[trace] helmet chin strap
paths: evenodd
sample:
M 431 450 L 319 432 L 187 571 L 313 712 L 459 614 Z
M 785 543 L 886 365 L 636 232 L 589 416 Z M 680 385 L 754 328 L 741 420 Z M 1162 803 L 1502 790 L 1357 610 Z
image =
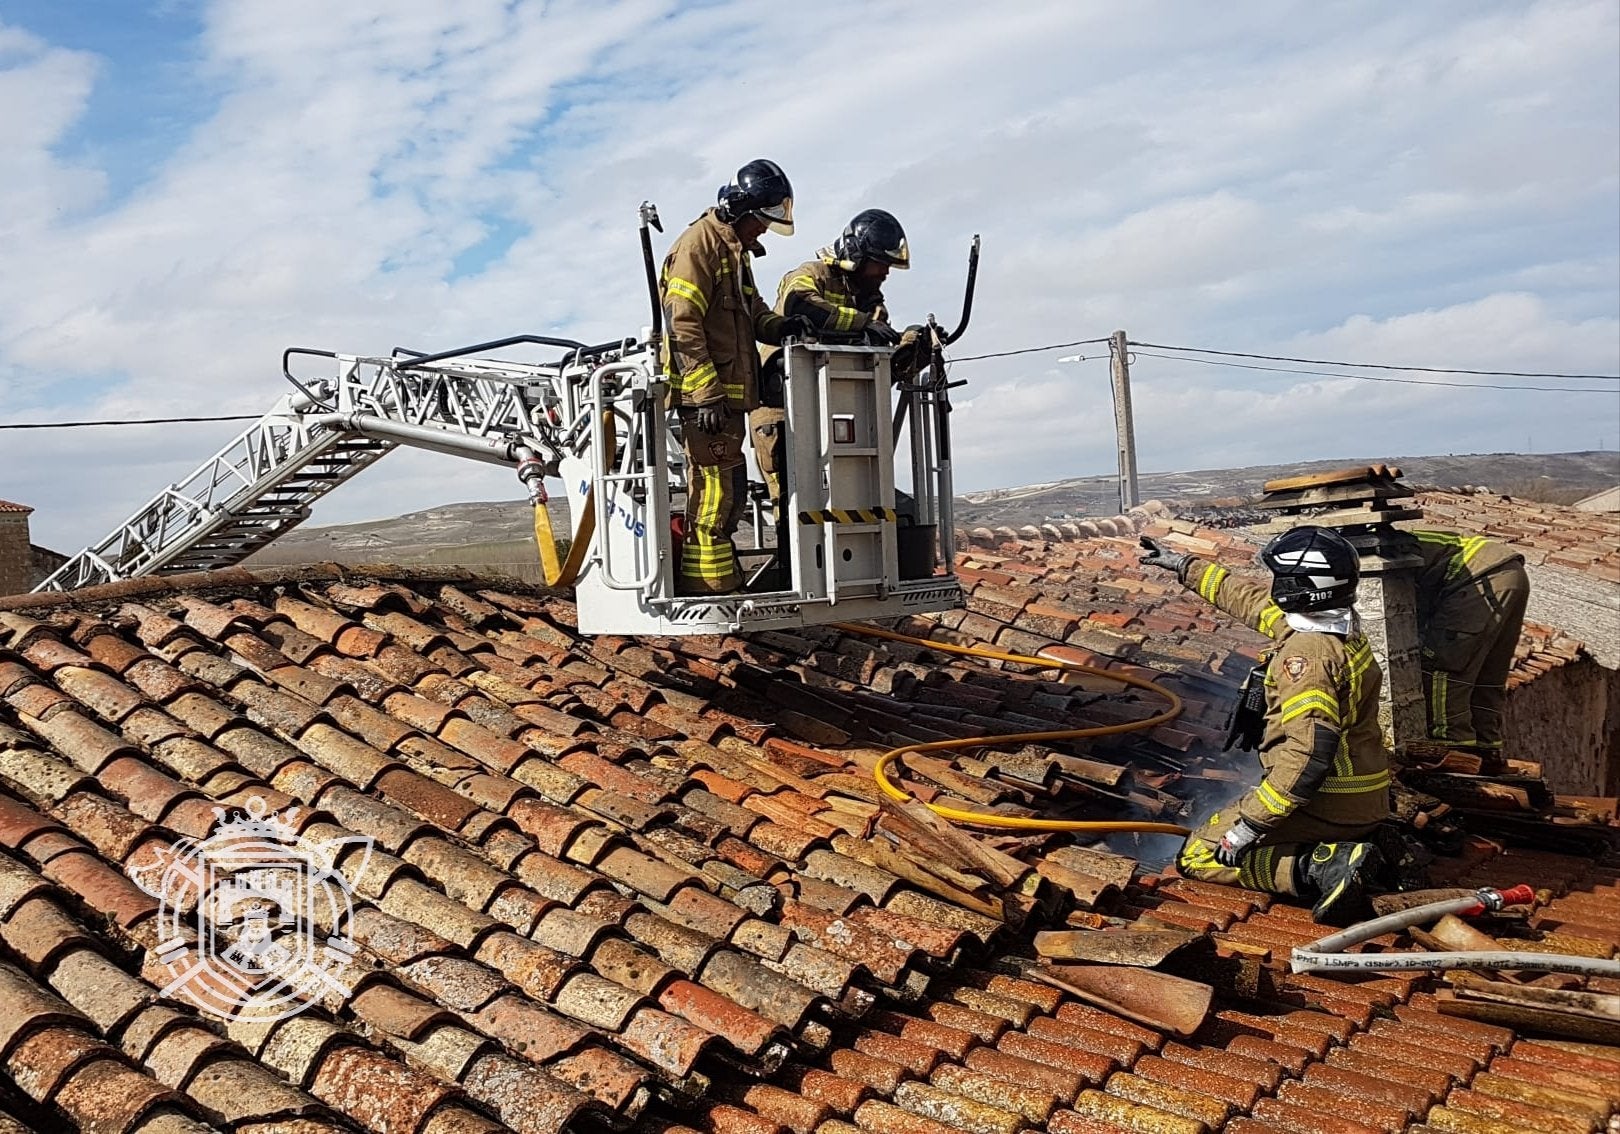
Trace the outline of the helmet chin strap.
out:
M 1352 606 L 1332 609 L 1303 612 L 1287 612 L 1284 617 L 1289 626 L 1298 631 L 1349 635 L 1359 631 L 1359 616 Z

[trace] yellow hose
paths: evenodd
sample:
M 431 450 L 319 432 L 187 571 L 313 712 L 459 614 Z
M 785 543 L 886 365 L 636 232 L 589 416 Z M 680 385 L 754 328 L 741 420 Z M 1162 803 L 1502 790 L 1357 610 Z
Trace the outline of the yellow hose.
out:
M 951 739 L 906 745 L 882 753 L 873 769 L 873 778 L 882 791 L 897 802 L 917 801 L 889 779 L 885 770 L 892 761 L 909 753 L 982 747 L 988 744 L 1032 743 L 1079 739 L 1118 734 L 1150 728 L 1174 719 L 1182 710 L 1182 701 L 1175 693 L 1150 680 L 1076 663 L 922 639 L 878 628 L 838 622 L 832 627 L 848 633 L 901 642 L 941 652 L 1094 675 L 1152 692 L 1170 703 L 1166 710 L 1139 721 L 1074 729 Z M 953 822 L 1008 830 L 1096 833 L 1138 832 L 1188 835 L 1190 828 L 1165 822 L 1054 820 L 988 814 L 924 803 L 934 813 Z
M 566 560 L 559 562 L 555 538 L 547 505 L 543 503 L 535 505 L 534 528 L 544 578 L 549 587 L 566 588 L 574 584 L 582 567 L 595 531 L 594 486 L 586 492 Z M 607 454 L 614 453 L 616 446 L 616 425 L 612 412 L 604 412 L 603 419 Z M 611 468 L 611 459 L 604 457 L 604 465 Z
M 558 556 L 556 542 L 547 504 L 541 501 L 534 506 L 534 531 L 544 578 L 548 585 L 556 586 L 561 574 L 561 563 Z

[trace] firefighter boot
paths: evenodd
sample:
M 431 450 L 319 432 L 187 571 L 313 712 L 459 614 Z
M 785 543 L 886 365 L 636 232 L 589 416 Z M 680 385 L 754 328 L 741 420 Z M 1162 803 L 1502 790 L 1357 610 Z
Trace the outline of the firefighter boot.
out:
M 1363 914 L 1363 895 L 1365 887 L 1376 875 L 1383 859 L 1375 844 L 1364 842 L 1324 842 L 1316 844 L 1298 860 L 1302 867 L 1304 885 L 1298 888 L 1304 893 L 1315 893 L 1318 899 L 1312 909 L 1313 919 L 1324 924 L 1347 924 L 1346 920 Z

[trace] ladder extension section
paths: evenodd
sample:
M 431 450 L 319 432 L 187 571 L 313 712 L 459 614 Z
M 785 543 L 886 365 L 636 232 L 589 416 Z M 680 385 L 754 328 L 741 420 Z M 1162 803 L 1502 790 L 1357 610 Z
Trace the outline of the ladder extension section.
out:
M 104 539 L 78 553 L 35 589 L 62 591 L 146 575 L 221 568 L 235 565 L 307 519 L 314 503 L 403 443 L 509 465 L 516 446 L 527 446 L 544 459 L 556 460 L 555 428 L 541 413 L 558 413 L 567 428 L 578 413 L 557 365 L 517 364 L 467 359 L 421 364 L 398 358 L 369 358 L 305 351 L 338 361 L 336 380 L 313 382 L 290 395 L 183 480 L 164 489 Z

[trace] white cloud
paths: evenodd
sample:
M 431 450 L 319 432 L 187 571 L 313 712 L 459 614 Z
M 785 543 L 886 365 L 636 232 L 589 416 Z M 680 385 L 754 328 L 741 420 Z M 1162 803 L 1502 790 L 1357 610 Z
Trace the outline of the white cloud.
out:
M 888 288 L 898 316 L 956 318 L 967 238 L 985 234 L 974 326 L 960 351 L 974 354 L 1129 330 L 1135 339 L 1314 357 L 1527 370 L 1619 371 L 1620 17 L 1611 1 L 1204 7 L 1050 2 L 1014 6 L 829 0 L 809 19 L 745 3 L 368 0 L 343 5 L 209 0 L 182 79 L 209 93 L 187 131 L 117 199 L 107 197 L 108 171 L 62 154 L 98 97 L 106 60 L 22 26 L 0 25 L 0 135 L 9 154 L 0 207 L 8 264 L 0 285 L 0 420 L 262 411 L 280 391 L 279 352 L 290 343 L 355 351 L 439 347 L 532 331 L 596 340 L 636 329 L 646 318 L 633 211 L 643 198 L 659 202 L 671 238 L 742 160 L 775 156 L 796 181 L 800 232 L 758 265 L 765 288 L 870 203 L 892 208 L 907 224 L 917 265 Z M 1191 468 L 1249 459 L 1516 447 L 1533 431 L 1538 449 L 1594 444 L 1592 422 L 1617 409 L 1605 399 L 1379 384 L 1174 363 L 1142 356 L 1135 367 L 1142 468 Z M 955 475 L 966 489 L 1106 471 L 1113 466 L 1106 363 L 1060 366 L 1040 355 L 961 364 Z M 0 496 L 33 504 L 38 538 L 71 551 L 210 455 L 229 431 L 200 426 L 0 435 Z M 505 472 L 439 457 L 399 453 L 319 507 L 317 520 L 335 521 L 518 492 Z M 463 258 L 492 236 L 511 245 Z

